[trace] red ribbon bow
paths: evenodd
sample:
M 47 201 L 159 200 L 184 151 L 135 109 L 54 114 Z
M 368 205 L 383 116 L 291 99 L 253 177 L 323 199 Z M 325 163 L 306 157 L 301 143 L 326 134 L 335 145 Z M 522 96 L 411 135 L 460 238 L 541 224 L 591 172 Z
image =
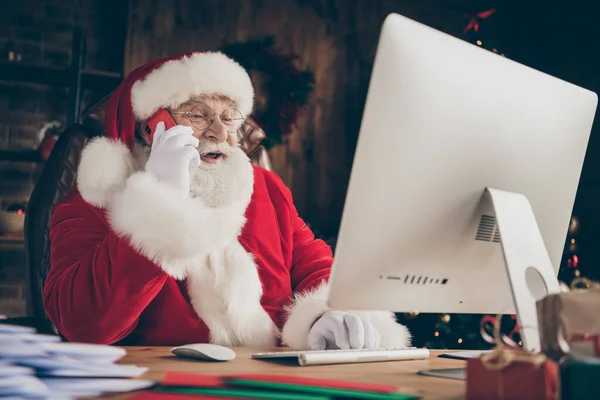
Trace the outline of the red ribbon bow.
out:
M 479 28 L 479 24 L 480 20 L 486 19 L 496 12 L 496 9 L 489 9 L 489 10 L 477 13 L 473 15 L 469 15 L 470 19 L 469 23 L 467 25 L 464 29 L 463 34 L 465 34 L 471 30 L 478 32 Z
M 517 322 L 514 326 L 510 333 L 506 334 L 495 330 L 499 329 L 498 320 L 501 316 L 484 315 L 480 322 L 480 333 L 483 339 L 487 342 L 494 345 L 499 346 L 505 345 L 511 348 L 517 349 L 521 348 L 514 338 L 515 334 L 520 334 L 520 329 Z M 516 321 L 516 316 L 512 314 L 511 319 Z M 490 330 L 495 331 L 490 335 Z M 498 342 L 500 339 L 501 343 Z

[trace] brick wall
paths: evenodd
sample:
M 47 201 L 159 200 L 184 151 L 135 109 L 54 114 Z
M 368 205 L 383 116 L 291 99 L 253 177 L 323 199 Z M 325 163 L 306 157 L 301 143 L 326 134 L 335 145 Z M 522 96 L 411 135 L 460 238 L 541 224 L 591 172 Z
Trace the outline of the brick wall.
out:
M 128 2 L 120 0 L 22 0 L 3 3 L 0 12 L 0 63 L 7 62 L 12 51 L 14 62 L 53 67 L 68 67 L 70 63 L 73 27 L 77 25 L 83 29 L 87 40 L 87 56 L 85 62 L 86 69 L 121 73 L 123 63 L 123 53 L 125 41 L 125 21 Z M 43 125 L 51 121 L 59 121 L 64 128 L 66 124 L 68 109 L 68 88 L 0 79 L 0 150 L 35 150 L 39 143 L 39 132 Z M 21 316 L 25 314 L 25 258 L 24 249 L 13 246 L 3 246 L 0 241 L 0 315 Z M 25 204 L 43 167 L 42 163 L 21 162 L 0 160 L 0 211 L 14 204 Z M 84 104 L 97 98 L 94 92 L 85 91 Z

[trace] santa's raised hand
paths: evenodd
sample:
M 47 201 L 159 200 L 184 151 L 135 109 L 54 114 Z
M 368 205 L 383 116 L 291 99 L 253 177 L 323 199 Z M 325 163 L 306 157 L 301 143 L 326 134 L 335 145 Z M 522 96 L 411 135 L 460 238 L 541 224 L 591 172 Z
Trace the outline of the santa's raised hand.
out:
M 150 155 L 147 163 L 145 169 L 153 174 L 161 181 L 168 183 L 184 197 L 188 197 L 190 186 L 190 174 L 189 169 L 190 165 L 195 167 L 199 166 L 201 161 L 200 156 L 196 148 L 199 146 L 199 140 L 193 136 L 193 130 L 190 126 L 177 125 L 165 131 L 165 124 L 161 121 L 157 126 L 154 136 Z

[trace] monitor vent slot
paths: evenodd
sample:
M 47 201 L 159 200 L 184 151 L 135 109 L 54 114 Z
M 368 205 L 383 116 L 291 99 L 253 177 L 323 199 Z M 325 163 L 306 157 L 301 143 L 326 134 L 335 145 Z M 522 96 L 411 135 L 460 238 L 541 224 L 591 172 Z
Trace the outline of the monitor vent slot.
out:
M 482 215 L 479 224 L 475 240 L 488 242 L 499 243 L 500 241 L 500 235 L 496 221 L 496 217 L 487 215 Z
M 428 285 L 432 284 L 437 285 L 445 285 L 449 282 L 447 278 L 443 278 L 426 276 L 413 274 L 408 274 L 404 276 L 380 276 L 388 280 L 399 281 L 400 283 L 412 285 Z

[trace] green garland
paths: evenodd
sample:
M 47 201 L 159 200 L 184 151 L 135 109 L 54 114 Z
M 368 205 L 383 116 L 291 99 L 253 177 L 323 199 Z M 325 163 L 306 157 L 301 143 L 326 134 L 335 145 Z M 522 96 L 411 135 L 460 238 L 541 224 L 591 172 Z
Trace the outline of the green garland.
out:
M 299 56 L 282 54 L 275 46 L 275 41 L 273 36 L 243 42 L 224 45 L 221 51 L 238 62 L 250 73 L 254 70 L 262 72 L 267 77 L 266 88 L 269 103 L 265 109 L 255 110 L 252 116 L 266 133 L 268 138 L 266 145 L 270 146 L 282 143 L 283 137 L 290 134 L 302 107 L 308 103 L 310 94 L 314 87 L 314 74 L 308 70 L 300 70 L 294 65 Z

